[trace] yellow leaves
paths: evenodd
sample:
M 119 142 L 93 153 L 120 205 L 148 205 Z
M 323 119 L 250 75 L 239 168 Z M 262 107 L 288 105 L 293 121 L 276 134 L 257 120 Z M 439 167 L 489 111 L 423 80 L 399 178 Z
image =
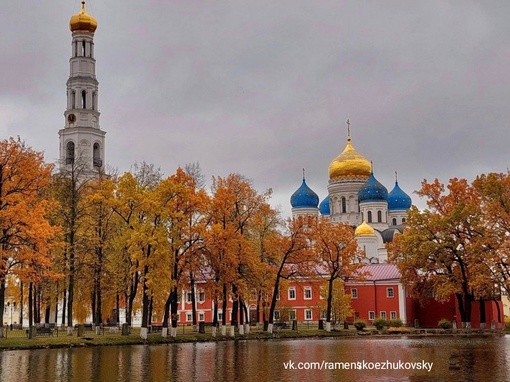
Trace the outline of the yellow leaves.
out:
M 21 268 L 32 267 L 39 267 L 39 272 L 30 272 L 31 277 L 49 277 L 53 275 L 49 271 L 51 260 L 48 251 L 58 243 L 54 240 L 58 233 L 58 229 L 52 226 L 47 219 L 47 215 L 55 205 L 54 201 L 44 199 L 43 194 L 50 183 L 52 166 L 45 164 L 41 153 L 36 152 L 22 142 L 12 139 L 0 141 L 0 256 L 4 261 L 10 259 L 9 263 L 16 265 L 16 272 L 28 274 Z M 4 277 L 8 270 L 3 266 L 0 270 L 0 277 Z

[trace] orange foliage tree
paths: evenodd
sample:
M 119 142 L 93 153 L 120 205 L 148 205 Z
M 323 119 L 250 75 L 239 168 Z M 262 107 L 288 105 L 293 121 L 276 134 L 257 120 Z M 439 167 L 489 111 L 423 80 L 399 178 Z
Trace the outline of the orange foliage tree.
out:
M 332 223 L 328 218 L 321 217 L 314 223 L 312 231 L 313 249 L 318 259 L 318 274 L 327 281 L 327 298 L 326 321 L 326 330 L 330 330 L 333 297 L 335 294 L 334 281 L 338 279 L 345 280 L 345 278 L 351 277 L 362 265 L 357 260 L 361 259 L 362 254 L 359 250 L 352 227 L 344 223 L 336 224 Z
M 4 302 L 7 275 L 12 271 L 22 282 L 39 283 L 42 279 L 58 276 L 51 271 L 52 259 L 50 253 L 53 246 L 59 243 L 55 242 L 58 232 L 58 228 L 51 225 L 47 218 L 49 211 L 55 207 L 55 202 L 43 197 L 44 190 L 50 185 L 52 166 L 45 164 L 42 154 L 25 145 L 22 141 L 12 139 L 0 141 L 0 326 L 3 326 Z
M 311 247 L 311 231 L 316 219 L 315 217 L 299 217 L 296 219 L 286 221 L 283 231 L 280 235 L 271 237 L 272 242 L 268 247 L 271 251 L 268 255 L 268 261 L 271 265 L 271 272 L 273 283 L 270 307 L 268 317 L 267 332 L 272 333 L 273 329 L 274 313 L 279 293 L 280 285 L 282 279 L 287 280 L 297 276 L 311 276 L 316 270 L 317 262 Z
M 229 296 L 233 298 L 232 316 L 231 321 L 233 326 L 244 323 L 244 319 L 248 320 L 248 314 L 245 300 L 250 292 L 246 280 L 246 275 L 249 264 L 254 255 L 253 248 L 249 239 L 253 219 L 257 212 L 266 202 L 270 195 L 270 190 L 259 195 L 248 180 L 237 174 L 232 174 L 225 178 L 213 178 L 212 194 L 209 208 L 208 221 L 208 228 L 205 234 L 204 254 L 206 254 L 208 263 L 207 270 L 213 297 L 215 301 L 215 311 L 212 323 L 217 324 L 217 299 L 222 298 L 223 315 L 222 326 L 226 325 L 227 303 Z
M 481 210 L 480 198 L 474 188 L 464 179 L 450 179 L 447 189 L 437 179 L 431 183 L 423 180 L 421 190 L 417 192 L 419 196 L 426 198 L 428 208 L 420 212 L 415 206 L 408 212 L 407 227 L 403 235 L 398 235 L 388 248 L 390 259 L 396 262 L 402 274 L 402 280 L 414 297 L 424 301 L 432 291 L 438 300 L 448 300 L 453 293 L 456 298 L 463 325 L 470 326 L 471 318 L 471 304 L 474 299 L 482 297 L 481 293 L 487 286 L 488 279 L 481 274 L 478 266 L 487 250 L 488 227 Z

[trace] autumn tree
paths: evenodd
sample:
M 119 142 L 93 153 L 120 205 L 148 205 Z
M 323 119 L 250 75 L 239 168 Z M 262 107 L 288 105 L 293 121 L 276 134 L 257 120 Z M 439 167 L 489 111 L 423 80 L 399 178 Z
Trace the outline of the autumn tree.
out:
M 338 278 L 333 281 L 332 285 L 332 289 L 328 286 L 321 291 L 321 296 L 325 302 L 321 307 L 322 309 L 326 308 L 327 310 L 328 305 L 331 305 L 331 317 L 334 322 L 345 321 L 347 317 L 352 317 L 354 313 L 354 309 L 352 307 L 352 296 L 345 293 L 345 282 L 340 278 Z M 329 301 L 329 297 L 331 294 L 331 304 Z
M 402 280 L 413 296 L 423 301 L 433 292 L 437 299 L 445 301 L 455 294 L 463 326 L 470 326 L 472 301 L 480 297 L 480 291 L 485 289 L 485 285 L 478 284 L 482 279 L 478 277 L 475 265 L 480 262 L 484 254 L 487 229 L 481 210 L 479 197 L 473 187 L 464 179 L 450 179 L 447 189 L 437 179 L 431 183 L 423 180 L 421 190 L 417 192 L 419 196 L 426 198 L 428 209 L 421 211 L 414 207 L 408 212 L 407 227 L 403 235 L 398 235 L 389 246 L 390 259 L 396 262 L 402 276 Z
M 334 224 L 327 218 L 321 217 L 314 222 L 312 232 L 313 249 L 318 261 L 318 272 L 322 278 L 327 281 L 327 288 L 326 325 L 326 331 L 331 331 L 331 321 L 333 302 L 333 296 L 339 291 L 335 291 L 334 284 L 335 280 L 344 280 L 353 275 L 362 266 L 358 261 L 362 254 L 359 250 L 352 227 L 344 223 Z
M 171 320 L 171 336 L 175 337 L 177 332 L 178 300 L 180 289 L 185 282 L 193 281 L 193 271 L 191 267 L 194 257 L 197 253 L 202 237 L 202 221 L 206 204 L 207 196 L 203 189 L 197 188 L 194 178 L 179 167 L 175 174 L 162 181 L 159 188 L 164 191 L 164 200 L 162 206 L 164 213 L 164 223 L 170 255 L 169 269 L 171 282 L 168 296 L 166 300 L 163 319 L 163 336 L 166 336 L 166 329 Z
M 78 274 L 83 257 L 87 252 L 87 233 L 82 221 L 86 213 L 86 206 L 83 199 L 87 183 L 92 180 L 93 176 L 88 169 L 86 163 L 86 158 L 78 157 L 63 167 L 59 173 L 55 174 L 52 178 L 51 192 L 53 197 L 59 202 L 59 208 L 53 211 L 53 219 L 61 226 L 64 245 L 60 254 L 59 262 L 65 274 L 65 279 L 63 289 L 63 304 L 62 325 L 67 321 L 67 327 L 68 335 L 72 335 L 74 315 L 74 307 L 76 288 L 76 283 L 79 278 Z
M 271 207 L 268 203 L 264 203 L 259 208 L 257 212 L 253 217 L 249 238 L 254 253 L 246 270 L 245 275 L 248 284 L 252 289 L 256 291 L 256 321 L 258 322 L 261 312 L 261 306 L 266 306 L 269 302 L 268 297 L 272 297 L 273 279 L 271 276 L 274 272 L 274 260 L 273 256 L 278 250 L 277 245 L 280 234 L 279 229 L 283 223 L 280 216 L 279 212 Z M 266 311 L 262 309 L 263 321 L 267 321 L 266 315 Z
M 39 282 L 42 275 L 53 276 L 49 272 L 52 262 L 50 251 L 54 245 L 54 241 L 57 236 L 58 228 L 51 225 L 48 220 L 48 212 L 55 207 L 55 202 L 42 196 L 50 183 L 52 167 L 44 162 L 43 154 L 35 151 L 20 140 L 10 139 L 0 141 L 0 327 L 3 326 L 4 305 L 7 275 L 11 272 L 24 281 L 31 282 Z M 38 269 L 42 271 L 33 272 Z
M 166 214 L 165 206 L 174 191 L 165 183 L 162 184 L 159 170 L 155 170 L 154 166 L 143 163 L 135 174 L 126 173 L 120 177 L 115 193 L 117 199 L 113 210 L 125 224 L 124 244 L 129 256 L 127 260 L 131 263 L 130 292 L 129 300 L 132 304 L 139 282 L 142 288 L 142 326 L 141 337 L 146 339 L 151 318 L 150 314 L 152 303 L 163 298 L 161 292 L 170 289 L 169 264 L 169 251 L 165 226 Z
M 216 177 L 213 181 L 209 220 L 209 229 L 206 235 L 206 250 L 209 255 L 209 266 L 213 272 L 215 281 L 214 292 L 216 296 L 221 296 L 223 311 L 222 331 L 225 330 L 228 299 L 230 295 L 233 301 L 231 321 L 232 328 L 239 326 L 239 330 L 243 333 L 243 323 L 248 320 L 248 313 L 245 301 L 248 292 L 245 274 L 250 260 L 254 255 L 253 249 L 248 238 L 253 218 L 260 207 L 267 202 L 270 195 L 270 191 L 259 194 L 248 180 L 238 174 L 230 174 L 227 178 Z
M 82 285 L 90 297 L 91 312 L 94 325 L 98 326 L 103 323 L 103 304 L 105 295 L 109 296 L 111 301 L 117 294 L 116 288 L 105 288 L 113 279 L 112 269 L 116 267 L 115 250 L 114 241 L 116 237 L 119 222 L 118 217 L 114 212 L 114 199 L 115 177 L 100 172 L 97 178 L 89 183 L 84 196 L 85 210 L 85 220 L 84 224 L 87 237 L 88 254 L 84 261 L 84 267 L 89 273 L 85 279 L 88 286 Z
M 282 279 L 287 280 L 297 276 L 307 276 L 313 274 L 316 270 L 316 263 L 311 246 L 311 228 L 315 222 L 316 217 L 298 217 L 297 219 L 287 220 L 281 234 L 270 239 L 275 241 L 270 244 L 271 251 L 268 255 L 268 260 L 272 266 L 273 284 L 268 319 L 267 331 L 272 334 L 274 319 L 274 313 Z
M 488 286 L 486 289 L 486 299 L 498 300 L 501 290 L 510 296 L 510 172 L 506 173 L 495 173 L 483 174 L 477 177 L 473 183 L 473 187 L 479 195 L 482 213 L 484 214 L 485 224 L 487 229 L 485 237 L 486 240 L 484 244 L 485 254 L 478 264 L 479 270 L 478 277 L 485 277 L 489 274 L 490 281 L 484 284 Z M 496 305 L 499 312 L 499 304 Z

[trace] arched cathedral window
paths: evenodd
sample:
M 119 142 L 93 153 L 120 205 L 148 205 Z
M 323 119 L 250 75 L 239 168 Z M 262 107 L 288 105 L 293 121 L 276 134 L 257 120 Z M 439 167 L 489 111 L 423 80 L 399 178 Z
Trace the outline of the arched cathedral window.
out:
M 94 143 L 93 148 L 93 163 L 94 167 L 100 167 L 102 166 L 102 162 L 100 154 L 100 146 L 98 143 Z
M 368 223 L 372 223 L 372 211 L 368 211 L 367 214 L 367 221 Z
M 342 208 L 341 206 L 342 210 L 342 213 L 346 213 L 347 210 L 346 199 L 347 198 L 343 197 L 341 198 Z
M 75 159 L 75 146 L 73 141 L 67 143 L 66 152 L 66 164 L 73 164 Z

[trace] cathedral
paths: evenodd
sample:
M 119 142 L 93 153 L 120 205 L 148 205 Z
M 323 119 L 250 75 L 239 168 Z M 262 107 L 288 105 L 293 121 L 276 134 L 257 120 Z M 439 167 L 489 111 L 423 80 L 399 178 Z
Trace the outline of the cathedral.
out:
M 327 188 L 328 195 L 319 205 L 319 197 L 306 183 L 304 175 L 301 185 L 291 197 L 292 217 L 307 216 L 311 215 L 328 217 L 333 223 L 345 223 L 355 227 L 355 234 L 359 246 L 364 252 L 368 263 L 387 263 L 387 254 L 385 243 L 390 242 L 396 233 L 401 233 L 406 219 L 407 212 L 412 204 L 411 198 L 399 187 L 397 178 L 392 191 L 388 193 L 387 188 L 378 181 L 374 175 L 372 163 L 354 148 L 350 134 L 349 121 L 347 121 L 348 127 L 347 143 L 344 149 L 329 165 L 329 180 Z

